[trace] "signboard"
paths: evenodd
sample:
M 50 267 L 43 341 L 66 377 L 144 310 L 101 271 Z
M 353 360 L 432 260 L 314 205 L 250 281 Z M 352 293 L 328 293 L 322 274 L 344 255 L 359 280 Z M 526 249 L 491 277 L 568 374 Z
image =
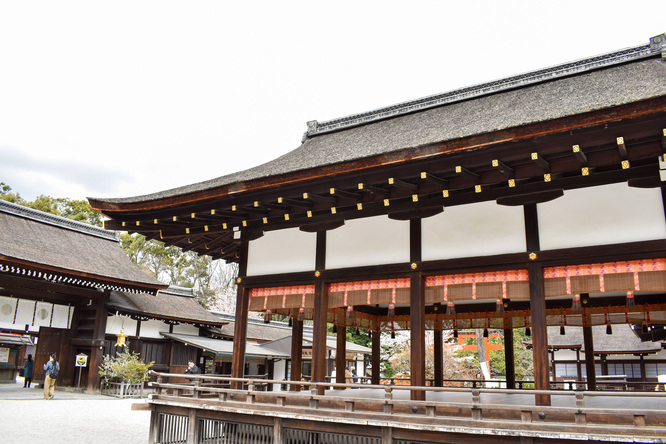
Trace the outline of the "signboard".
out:
M 83 354 L 80 354 L 76 355 L 76 359 L 75 366 L 78 367 L 87 367 L 88 355 Z
M 9 362 L 9 360 L 10 348 L 6 347 L 0 347 L 0 362 L 5 363 Z

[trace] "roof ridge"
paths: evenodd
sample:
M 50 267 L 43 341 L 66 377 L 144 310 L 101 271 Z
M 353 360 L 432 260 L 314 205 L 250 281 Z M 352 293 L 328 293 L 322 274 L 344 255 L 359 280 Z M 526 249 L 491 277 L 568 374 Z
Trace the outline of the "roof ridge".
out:
M 0 212 L 24 218 L 62 228 L 93 236 L 99 237 L 103 239 L 119 242 L 120 238 L 117 231 L 104 230 L 103 228 L 47 213 L 7 201 L 0 200 Z
M 500 92 L 519 87 L 535 84 L 568 76 L 645 58 L 659 54 L 666 59 L 666 33 L 651 38 L 649 44 L 629 48 L 533 71 L 497 80 L 463 88 L 385 107 L 362 113 L 355 114 L 322 122 L 314 120 L 307 122 L 307 130 L 303 137 L 303 142 L 309 137 L 353 127 L 410 113 Z

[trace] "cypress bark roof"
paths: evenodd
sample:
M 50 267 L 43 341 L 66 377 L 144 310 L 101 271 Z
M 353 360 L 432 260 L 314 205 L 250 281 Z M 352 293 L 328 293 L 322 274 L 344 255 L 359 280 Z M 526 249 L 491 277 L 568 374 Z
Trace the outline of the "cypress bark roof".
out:
M 40 273 L 55 275 L 63 283 L 73 283 L 78 280 L 77 285 L 133 291 L 141 290 L 151 293 L 168 286 L 147 275 L 132 263 L 121 247 L 118 233 L 106 231 L 100 228 L 0 200 L 0 271 L 31 276 L 36 276 Z
M 138 209 L 141 203 L 159 200 L 197 200 L 307 178 L 296 173 L 368 159 L 364 166 L 383 164 L 387 155 L 404 152 L 403 160 L 411 160 L 410 150 L 444 142 L 522 126 L 666 96 L 666 65 L 660 57 L 666 46 L 666 35 L 653 37 L 650 45 L 645 45 L 476 86 L 322 123 L 308 122 L 309 129 L 300 147 L 274 160 L 253 168 L 207 181 L 142 196 L 123 198 L 89 198 L 92 206 L 99 210 L 117 210 L 128 204 Z
M 661 342 L 642 342 L 632 330 L 631 326 L 626 324 L 616 324 L 612 326 L 612 335 L 606 335 L 606 325 L 592 326 L 594 349 L 595 354 L 645 353 L 658 353 L 661 349 Z M 548 341 L 549 347 L 558 348 L 579 348 L 584 351 L 583 329 L 580 327 L 565 327 L 565 335 L 559 335 L 559 326 L 548 326 Z
M 132 293 L 116 291 L 112 291 L 107 306 L 110 310 L 117 310 L 126 313 L 167 320 L 214 326 L 221 326 L 227 323 L 213 315 L 196 301 L 192 289 L 188 289 L 172 286 L 167 289 L 158 291 L 155 296 L 144 293 Z

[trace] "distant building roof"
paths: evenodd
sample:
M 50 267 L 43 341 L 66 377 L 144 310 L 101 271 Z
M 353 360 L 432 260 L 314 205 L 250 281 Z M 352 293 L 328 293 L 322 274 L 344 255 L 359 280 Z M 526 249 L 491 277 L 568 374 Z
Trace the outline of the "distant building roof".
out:
M 121 247 L 118 233 L 106 231 L 101 228 L 71 220 L 0 200 L 0 272 L 7 273 L 20 274 L 24 277 L 40 277 L 62 283 L 94 288 L 153 293 L 166 285 L 147 275 L 132 263 Z
M 630 325 L 624 324 L 614 324 L 612 327 L 612 335 L 606 334 L 606 325 L 601 325 L 592 327 L 595 354 L 649 353 L 656 353 L 662 349 L 661 342 L 642 342 L 634 333 Z M 548 343 L 550 348 L 578 348 L 584 351 L 583 327 L 565 327 L 565 335 L 560 335 L 560 327 L 551 325 L 548 329 Z
M 144 293 L 130 293 L 113 291 L 107 304 L 107 308 L 111 310 L 117 310 L 128 314 L 202 325 L 215 326 L 223 326 L 225 322 L 213 315 L 195 300 L 193 289 L 171 286 L 167 289 L 158 291 L 155 296 Z
M 261 320 L 249 318 L 247 325 L 247 339 L 251 341 L 271 341 L 286 337 L 291 336 L 292 330 L 287 323 L 274 321 L 269 323 L 265 323 Z M 235 320 L 235 316 L 228 314 L 216 312 L 211 312 L 211 314 L 225 321 L 226 325 L 219 328 L 219 333 L 230 338 L 234 336 Z M 312 327 L 304 326 L 304 332 L 312 331 Z
M 212 352 L 218 355 L 227 356 L 232 356 L 233 352 L 233 341 L 229 340 L 217 339 L 191 335 L 161 332 L 164 337 L 171 339 L 199 348 L 203 350 Z M 247 343 L 245 352 L 246 358 L 277 358 L 284 359 L 289 358 L 289 355 L 262 345 Z

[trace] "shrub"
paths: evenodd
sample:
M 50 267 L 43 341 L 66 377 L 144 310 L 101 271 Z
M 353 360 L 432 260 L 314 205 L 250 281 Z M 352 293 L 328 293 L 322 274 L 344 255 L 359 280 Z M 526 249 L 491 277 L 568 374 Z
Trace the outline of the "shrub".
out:
M 118 353 L 114 358 L 107 354 L 104 356 L 102 364 L 100 367 L 100 376 L 106 382 L 117 382 L 138 383 L 146 381 L 149 379 L 147 372 L 154 362 L 147 364 L 141 361 L 138 353 L 128 351 Z

